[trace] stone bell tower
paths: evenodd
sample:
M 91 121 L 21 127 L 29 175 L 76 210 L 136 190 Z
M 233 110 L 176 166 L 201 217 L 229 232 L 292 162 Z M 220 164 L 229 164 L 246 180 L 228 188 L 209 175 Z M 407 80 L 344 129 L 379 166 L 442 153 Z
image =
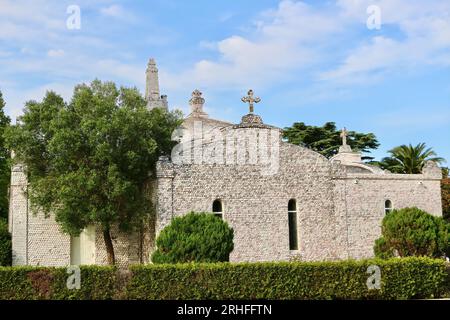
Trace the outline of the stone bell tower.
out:
M 168 104 L 166 95 L 160 95 L 158 69 L 157 70 L 155 59 L 151 58 L 148 63 L 146 74 L 146 81 L 145 98 L 147 102 L 147 107 L 150 109 L 156 108 L 160 108 L 168 110 Z

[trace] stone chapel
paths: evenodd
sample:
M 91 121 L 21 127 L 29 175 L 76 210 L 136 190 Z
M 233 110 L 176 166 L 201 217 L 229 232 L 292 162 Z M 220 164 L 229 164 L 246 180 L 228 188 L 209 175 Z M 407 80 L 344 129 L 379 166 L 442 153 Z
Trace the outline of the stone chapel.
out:
M 442 215 L 440 180 L 442 176 L 441 170 L 434 162 L 428 162 L 420 175 L 394 174 L 366 164 L 361 159 L 361 154 L 352 150 L 346 143 L 346 129 L 342 133 L 343 143 L 337 155 L 329 159 L 310 149 L 285 142 L 282 138 L 282 130 L 263 122 L 263 118 L 255 112 L 254 107 L 260 100 L 251 90 L 242 100 L 251 108 L 238 124 L 210 118 L 203 108 L 205 101 L 200 91 L 195 90 L 190 101 L 191 113 L 185 118 L 181 128 L 174 133 L 174 138 L 178 143 L 170 157 L 161 157 L 157 164 L 153 198 L 155 214 L 141 232 L 130 235 L 113 230 L 113 240 L 117 263 L 124 266 L 136 263 L 148 263 L 157 234 L 175 217 L 191 212 L 210 212 L 227 221 L 234 230 L 234 249 L 230 258 L 232 262 L 285 261 L 294 260 L 315 261 L 368 258 L 373 256 L 374 241 L 380 236 L 382 218 L 395 208 L 416 206 L 434 215 Z M 66 266 L 72 264 L 107 264 L 102 233 L 93 226 L 89 227 L 78 237 L 72 237 L 61 232 L 53 217 L 46 218 L 40 213 L 31 213 L 26 193 L 28 185 L 24 167 L 19 164 L 12 167 L 10 197 L 9 224 L 13 246 L 13 265 Z M 168 108 L 167 96 L 160 94 L 157 66 L 154 60 L 150 59 L 147 70 L 145 95 L 149 108 Z

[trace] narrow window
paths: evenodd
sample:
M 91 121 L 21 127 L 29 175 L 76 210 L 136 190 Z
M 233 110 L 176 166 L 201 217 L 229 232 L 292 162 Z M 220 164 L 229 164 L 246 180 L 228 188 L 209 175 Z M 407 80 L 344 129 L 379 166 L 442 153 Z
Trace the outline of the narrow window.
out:
M 289 235 L 289 246 L 290 250 L 298 250 L 298 245 L 297 224 L 297 212 L 296 201 L 295 199 L 291 199 L 288 203 L 288 213 Z
M 385 214 L 386 214 L 390 213 L 393 209 L 392 201 L 390 200 L 386 200 L 385 203 Z
M 223 214 L 223 209 L 221 200 L 218 200 L 218 199 L 213 202 L 213 206 L 212 210 L 215 216 L 222 218 Z

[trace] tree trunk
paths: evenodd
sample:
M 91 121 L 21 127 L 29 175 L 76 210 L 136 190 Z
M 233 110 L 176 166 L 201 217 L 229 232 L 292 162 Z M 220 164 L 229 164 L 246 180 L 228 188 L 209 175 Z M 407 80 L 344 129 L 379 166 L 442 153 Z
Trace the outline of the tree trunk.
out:
M 110 229 L 108 228 L 106 229 L 104 229 L 103 233 L 105 245 L 106 247 L 108 264 L 111 265 L 115 265 L 115 257 L 113 243 L 111 238 Z

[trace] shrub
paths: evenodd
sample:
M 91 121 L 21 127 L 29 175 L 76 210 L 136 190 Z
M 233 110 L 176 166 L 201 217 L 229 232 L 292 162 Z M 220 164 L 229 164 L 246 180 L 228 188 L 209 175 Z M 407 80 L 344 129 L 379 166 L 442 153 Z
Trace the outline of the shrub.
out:
M 388 246 L 386 241 L 384 237 L 381 237 L 375 241 L 374 252 L 376 257 L 383 259 L 387 259 L 392 258 L 395 256 L 393 249 Z
M 443 210 L 443 216 L 446 221 L 450 223 L 450 178 L 446 178 L 441 181 L 441 184 L 442 200 Z
M 0 219 L 0 266 L 10 266 L 12 262 L 12 247 L 11 236 L 8 230 L 8 228 L 7 224 L 4 220 Z
M 449 226 L 442 217 L 437 217 L 429 214 L 417 208 L 404 208 L 406 209 L 394 210 L 385 216 L 382 222 L 382 237 L 376 240 L 374 250 L 375 255 L 380 258 L 389 258 L 395 253 L 401 257 L 414 256 L 444 257 L 449 248 L 449 240 L 450 230 Z
M 0 267 L 0 300 L 35 300 L 48 299 L 65 300 L 69 299 L 86 300 L 100 299 L 104 300 L 113 299 L 240 299 L 392 299 L 426 298 L 439 297 L 450 292 L 444 285 L 449 285 L 445 261 L 412 257 L 381 260 L 327 262 L 285 262 L 255 263 L 165 264 L 131 266 L 131 272 L 117 269 L 113 267 L 81 266 L 81 288 L 77 290 L 68 290 L 66 284 L 69 276 L 65 268 L 33 267 Z M 367 270 L 372 264 L 381 268 L 380 289 L 369 289 L 367 283 L 370 276 Z
M 39 300 L 43 299 L 66 300 L 72 299 L 83 300 L 112 299 L 117 291 L 116 282 L 116 274 L 114 267 L 84 266 L 81 267 L 81 288 L 78 290 L 69 290 L 67 287 L 67 280 L 69 276 L 66 268 L 35 267 L 25 266 L 23 267 L 0 267 L 0 300 Z
M 233 242 L 233 229 L 229 227 L 227 223 L 221 219 L 210 213 L 197 213 L 191 212 L 184 216 L 174 218 L 169 225 L 162 230 L 156 241 L 157 249 L 152 256 L 153 263 L 175 263 L 198 262 L 221 262 L 229 260 L 229 256 L 234 247 Z
M 131 267 L 132 275 L 126 290 L 128 299 L 170 299 L 218 299 L 222 300 L 237 299 L 247 300 L 252 299 L 368 299 L 401 299 L 437 297 L 444 293 L 444 286 L 446 279 L 445 261 L 426 258 L 413 258 L 397 258 L 386 260 L 349 261 L 333 262 L 284 262 L 262 263 L 241 263 L 237 264 L 223 263 L 208 264 L 140 265 Z M 380 266 L 381 274 L 381 290 L 368 289 L 367 282 L 370 275 L 367 271 L 370 265 Z

